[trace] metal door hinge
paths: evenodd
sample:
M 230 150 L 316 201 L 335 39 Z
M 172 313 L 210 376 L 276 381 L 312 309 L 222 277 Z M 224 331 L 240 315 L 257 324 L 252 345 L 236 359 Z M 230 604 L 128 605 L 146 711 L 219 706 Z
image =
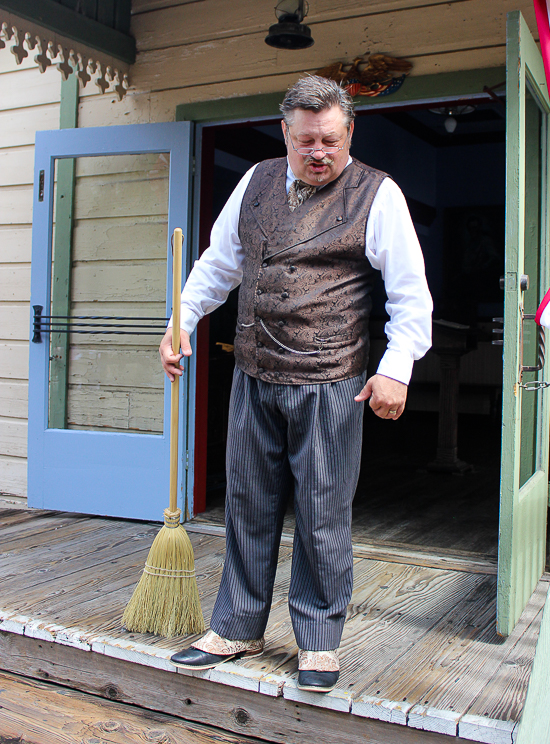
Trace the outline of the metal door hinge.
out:
M 496 335 L 503 335 L 504 331 L 504 326 L 503 328 L 504 321 L 504 317 L 496 317 L 492 318 L 493 322 L 501 325 L 503 327 L 496 327 L 492 329 L 492 333 Z M 496 345 L 503 346 L 503 339 L 496 339 L 491 341 L 492 345 Z

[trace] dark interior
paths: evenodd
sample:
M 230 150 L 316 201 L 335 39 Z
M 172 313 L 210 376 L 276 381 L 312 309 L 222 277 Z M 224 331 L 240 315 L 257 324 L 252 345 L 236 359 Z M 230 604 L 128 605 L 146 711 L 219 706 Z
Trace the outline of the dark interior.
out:
M 405 193 L 425 258 L 428 281 L 434 301 L 434 348 L 414 366 L 406 412 L 398 422 L 382 421 L 365 409 L 363 465 L 355 500 L 354 541 L 385 542 L 497 555 L 502 367 L 502 347 L 492 344 L 495 318 L 503 315 L 503 294 L 498 283 L 504 267 L 505 109 L 501 102 L 488 99 L 451 111 L 457 127 L 449 133 L 449 112 L 442 108 L 415 107 L 358 113 L 351 152 L 356 158 L 391 175 Z M 241 176 L 258 160 L 286 155 L 279 120 L 252 123 L 209 127 L 204 130 L 202 180 L 201 229 L 203 246 L 208 245 L 208 230 Z M 225 305 L 210 316 L 208 327 L 208 422 L 206 511 L 199 518 L 214 521 L 223 520 L 225 436 L 233 360 L 232 354 L 238 290 L 234 291 Z M 373 374 L 385 347 L 385 293 L 380 277 L 374 292 L 371 322 L 371 357 L 368 374 Z M 453 463 L 442 468 L 439 448 L 452 427 L 458 439 Z M 441 369 L 448 367 L 450 349 L 461 385 L 455 394 Z M 441 415 L 440 406 L 455 405 L 454 424 Z M 441 404 L 441 386 L 447 391 L 447 400 Z

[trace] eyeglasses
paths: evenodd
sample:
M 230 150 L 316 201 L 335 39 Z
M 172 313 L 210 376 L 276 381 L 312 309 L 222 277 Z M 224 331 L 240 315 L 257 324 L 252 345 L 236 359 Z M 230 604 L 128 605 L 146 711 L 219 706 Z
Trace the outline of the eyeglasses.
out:
M 287 132 L 290 143 L 293 149 L 299 154 L 305 156 L 311 155 L 315 152 L 321 151 L 326 155 L 334 154 L 344 149 L 349 138 L 349 134 L 347 136 L 343 146 L 339 147 L 316 148 L 308 147 L 302 147 L 296 148 L 293 143 L 289 132 Z

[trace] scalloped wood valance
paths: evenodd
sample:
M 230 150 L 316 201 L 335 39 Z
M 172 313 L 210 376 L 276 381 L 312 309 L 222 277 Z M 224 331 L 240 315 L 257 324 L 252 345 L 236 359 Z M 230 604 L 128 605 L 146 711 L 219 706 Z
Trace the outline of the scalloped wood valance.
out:
M 102 93 L 116 94 L 120 101 L 126 93 L 129 84 L 128 77 L 129 65 L 102 52 L 60 35 L 37 24 L 0 9 L 0 49 L 8 46 L 19 64 L 33 52 L 35 60 L 42 74 L 50 66 L 55 65 L 65 80 L 72 74 L 76 74 L 83 88 L 92 80 Z

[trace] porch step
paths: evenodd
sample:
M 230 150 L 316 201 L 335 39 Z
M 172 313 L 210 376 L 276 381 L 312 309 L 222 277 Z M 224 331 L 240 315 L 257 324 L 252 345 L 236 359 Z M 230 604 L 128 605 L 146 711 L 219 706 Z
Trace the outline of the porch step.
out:
M 108 700 L 53 684 L 0 672 L 0 742 L 20 742 L 26 744 L 57 744 L 68 741 L 77 742 L 95 742 L 99 744 L 140 744 L 144 742 L 163 742 L 173 744 L 254 744 L 256 740 L 171 716 Z

